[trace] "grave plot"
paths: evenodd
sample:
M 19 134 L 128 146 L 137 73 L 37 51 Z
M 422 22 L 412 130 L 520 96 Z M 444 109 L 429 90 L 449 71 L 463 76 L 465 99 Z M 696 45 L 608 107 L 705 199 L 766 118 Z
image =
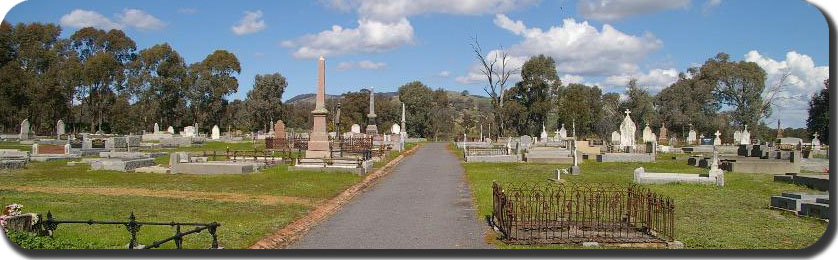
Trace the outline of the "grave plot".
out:
M 492 189 L 493 193 L 491 223 L 499 231 L 501 240 L 509 244 L 574 244 L 597 243 L 607 245 L 657 247 L 679 244 L 674 241 L 675 229 L 674 217 L 675 207 L 673 201 L 639 186 L 631 185 L 581 185 L 547 182 L 535 184 L 509 185 L 502 186 L 493 182 Z

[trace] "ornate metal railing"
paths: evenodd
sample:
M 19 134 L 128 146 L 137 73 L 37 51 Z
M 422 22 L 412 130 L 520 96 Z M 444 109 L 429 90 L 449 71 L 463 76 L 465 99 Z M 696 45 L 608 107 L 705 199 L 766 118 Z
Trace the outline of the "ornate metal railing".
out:
M 216 222 L 209 223 L 157 222 L 145 222 L 137 221 L 133 211 L 129 217 L 129 221 L 104 221 L 82 220 L 55 220 L 50 212 L 48 212 L 46 218 L 42 218 L 40 214 L 38 216 L 39 221 L 35 224 L 36 228 L 42 231 L 46 234 L 51 235 L 57 228 L 59 224 L 76 224 L 99 225 L 120 225 L 125 226 L 126 230 L 130 233 L 130 239 L 128 245 L 128 249 L 149 249 L 158 248 L 164 244 L 173 241 L 177 249 L 182 249 L 183 240 L 185 236 L 200 233 L 206 229 L 212 238 L 210 248 L 215 249 L 219 248 L 216 230 L 222 225 Z M 155 241 L 151 244 L 140 247 L 137 238 L 139 232 L 142 226 L 173 226 L 175 230 L 173 235 L 167 238 Z M 195 227 L 186 231 L 181 231 L 182 227 Z
M 505 155 L 509 155 L 508 153 L 508 149 L 505 147 L 492 147 L 490 148 L 468 148 L 464 150 L 464 155 L 467 156 L 490 156 Z
M 580 185 L 544 182 L 537 184 L 509 185 L 505 189 L 493 181 L 493 209 L 490 223 L 500 231 L 504 241 L 513 244 L 559 244 L 588 242 L 611 243 L 658 243 L 674 240 L 674 202 L 637 185 Z

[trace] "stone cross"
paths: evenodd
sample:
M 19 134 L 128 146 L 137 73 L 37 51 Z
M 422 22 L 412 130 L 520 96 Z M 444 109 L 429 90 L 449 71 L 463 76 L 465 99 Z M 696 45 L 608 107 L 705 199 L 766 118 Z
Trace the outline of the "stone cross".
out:
M 716 136 L 714 140 L 714 146 L 716 146 L 721 145 L 721 141 L 720 137 L 721 135 L 720 131 L 717 130 L 714 135 Z

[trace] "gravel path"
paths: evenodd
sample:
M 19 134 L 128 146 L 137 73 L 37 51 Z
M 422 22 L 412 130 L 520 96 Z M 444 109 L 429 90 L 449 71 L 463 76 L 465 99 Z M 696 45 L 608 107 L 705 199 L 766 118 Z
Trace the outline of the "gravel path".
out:
M 476 215 L 476 209 L 472 206 L 470 190 L 464 178 L 464 171 L 455 155 L 446 149 L 446 143 L 432 143 L 422 147 L 413 155 L 401 162 L 393 172 L 351 202 L 325 222 L 313 228 L 299 241 L 289 247 L 300 249 L 340 249 L 344 248 L 359 249 L 413 249 L 464 248 L 469 249 L 492 248 L 485 242 L 484 235 L 487 227 Z

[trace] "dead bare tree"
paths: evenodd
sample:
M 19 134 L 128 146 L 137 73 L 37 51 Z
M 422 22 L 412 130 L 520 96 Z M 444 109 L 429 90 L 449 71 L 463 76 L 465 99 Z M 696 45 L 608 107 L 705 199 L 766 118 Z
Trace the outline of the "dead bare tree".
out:
M 482 67 L 480 70 L 486 79 L 488 84 L 484 87 L 484 91 L 490 96 L 496 122 L 504 122 L 503 107 L 505 90 L 508 79 L 513 74 L 518 72 L 520 69 L 510 64 L 509 55 L 502 46 L 498 50 L 493 53 L 488 53 L 484 56 L 483 51 L 476 37 L 473 37 L 473 43 L 470 44 L 476 56 Z M 500 123 L 498 125 L 496 136 L 501 137 L 504 131 L 504 124 Z
M 763 117 L 768 117 L 773 107 L 778 107 L 782 108 L 777 101 L 786 100 L 791 100 L 802 99 L 802 96 L 797 95 L 788 97 L 777 95 L 782 92 L 786 89 L 788 85 L 787 81 L 791 73 L 786 71 L 775 84 L 769 88 L 765 89 L 763 93 L 763 103 L 761 108 L 759 112 L 760 117 L 758 121 L 761 121 Z

